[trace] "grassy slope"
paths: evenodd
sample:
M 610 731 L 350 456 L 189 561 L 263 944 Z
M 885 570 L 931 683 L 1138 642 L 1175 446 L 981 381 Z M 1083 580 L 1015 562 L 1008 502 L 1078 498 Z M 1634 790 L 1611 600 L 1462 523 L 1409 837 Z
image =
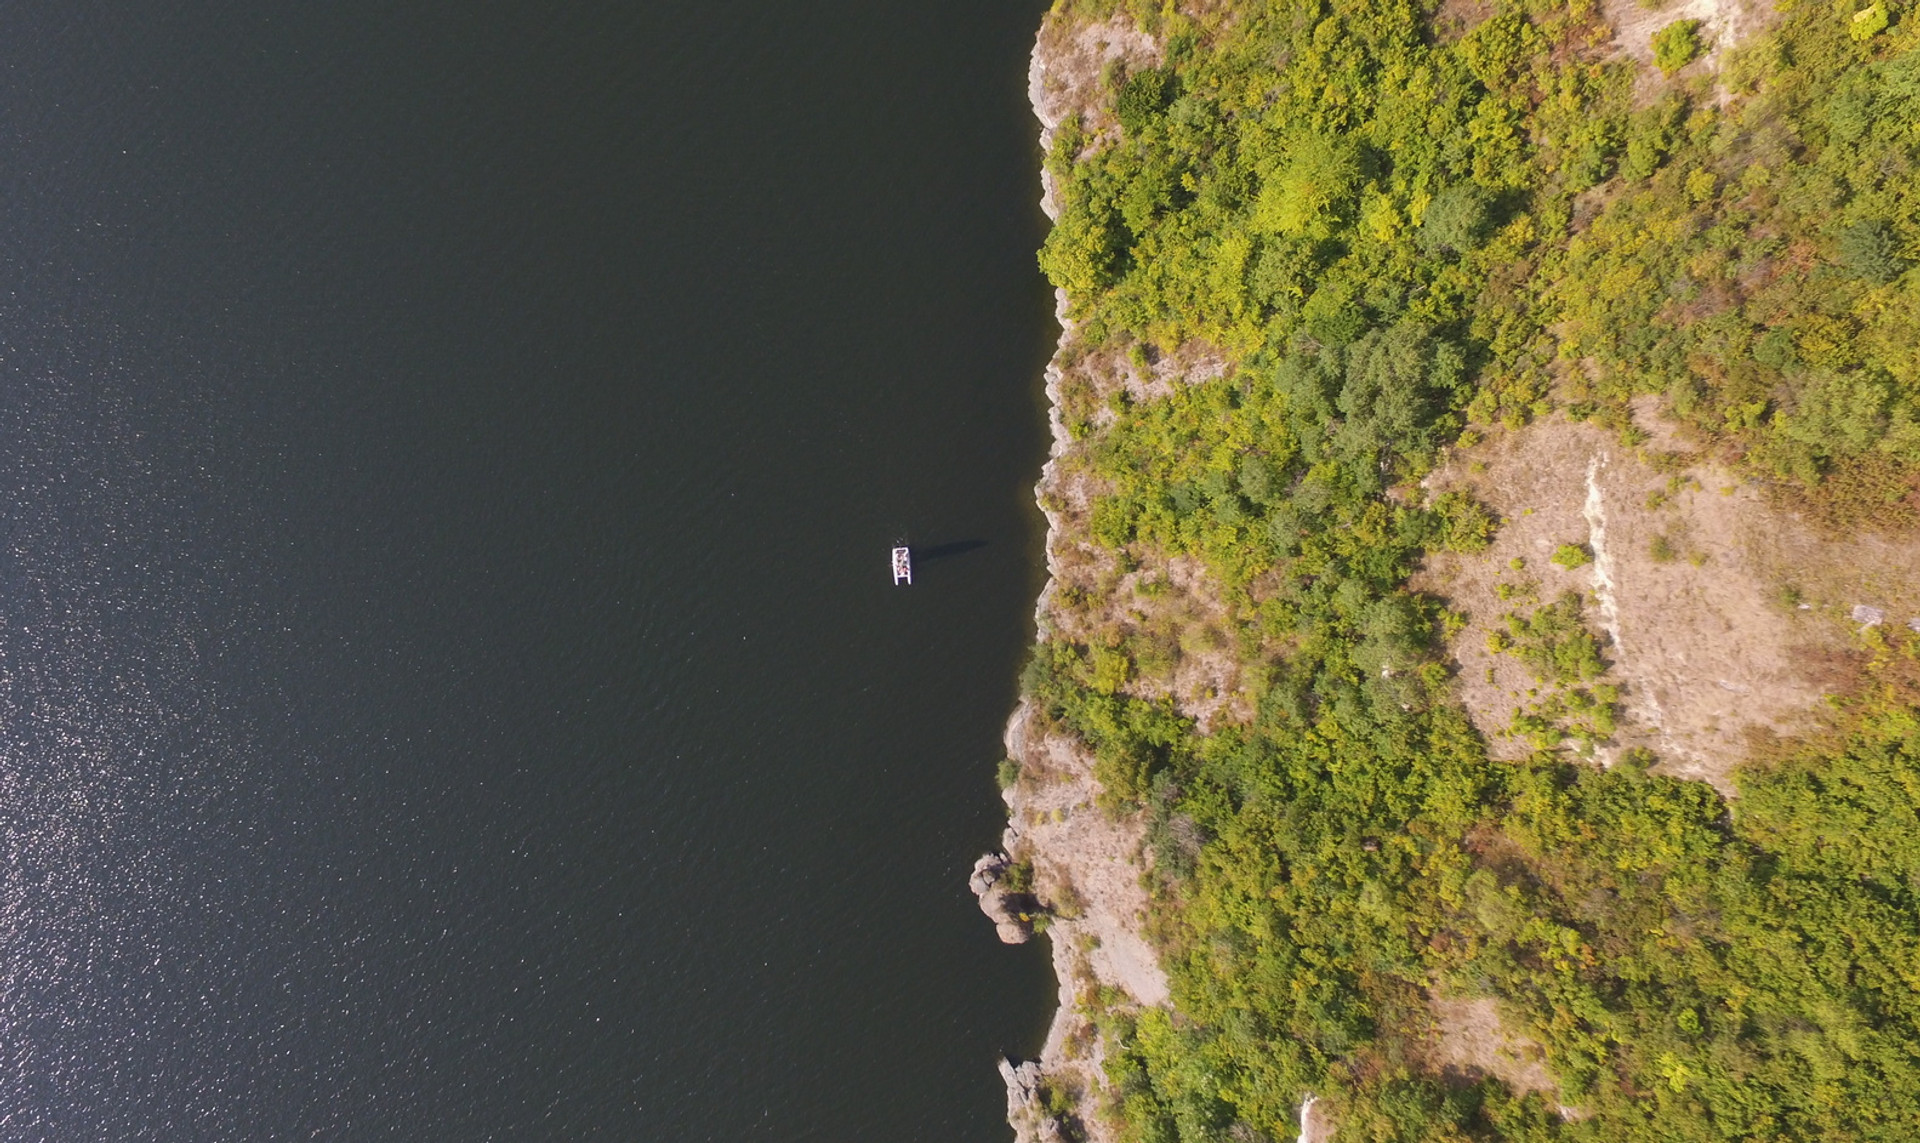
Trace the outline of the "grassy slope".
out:
M 1116 133 L 1105 122 L 1065 123 L 1050 157 L 1065 208 L 1040 258 L 1079 319 L 1077 349 L 1150 359 L 1201 342 L 1235 363 L 1224 377 L 1139 404 L 1086 383 L 1063 386 L 1061 410 L 1080 442 L 1068 459 L 1100 488 L 1089 530 L 1120 564 L 1179 553 L 1203 559 L 1228 600 L 1254 717 L 1203 736 L 1150 686 L 1167 655 L 1121 623 L 1041 644 L 1025 683 L 1045 715 L 1093 746 L 1109 789 L 1152 810 L 1177 1009 L 1110 1028 L 1125 1046 L 1111 1067 L 1130 1132 L 1144 1140 L 1291 1137 L 1303 1093 L 1320 1093 L 1350 1138 L 1826 1139 L 1920 1137 L 1920 741 L 1914 649 L 1877 645 L 1834 734 L 1750 765 L 1736 807 L 1701 785 L 1582 766 L 1545 752 L 1520 765 L 1491 762 L 1448 694 L 1435 640 L 1446 614 L 1401 586 L 1425 550 L 1483 545 L 1490 521 L 1469 501 L 1422 504 L 1412 484 L 1475 423 L 1519 424 L 1557 403 L 1629 434 L 1627 399 L 1657 392 L 1698 443 L 1774 482 L 1840 528 L 1901 524 L 1912 512 L 1920 452 L 1920 177 L 1920 52 L 1911 12 L 1787 0 L 1773 29 L 1719 63 L 1724 105 L 1700 64 L 1658 83 L 1609 58 L 1610 32 L 1593 7 L 1506 4 L 1468 29 L 1406 0 L 1239 0 L 1194 16 L 1147 6 L 1131 13 L 1167 45 L 1164 68 L 1110 77 Z M 1416 1036 L 1433 992 L 1498 995 L 1545 1046 L 1575 1121 L 1491 1082 L 1451 1086 L 1429 1073 Z M 1114 5 L 1068 2 L 1054 19 L 1095 19 Z

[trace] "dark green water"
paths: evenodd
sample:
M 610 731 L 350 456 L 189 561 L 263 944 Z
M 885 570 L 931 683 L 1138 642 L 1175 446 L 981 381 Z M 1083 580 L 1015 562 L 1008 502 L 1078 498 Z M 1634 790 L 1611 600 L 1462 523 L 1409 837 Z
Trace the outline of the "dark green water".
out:
M 1002 822 L 991 776 L 1038 585 L 1039 370 L 1053 329 L 1031 253 L 1041 233 L 1024 65 L 1040 4 L 768 0 L 298 3 L 65 0 L 0 8 L 0 876 L 0 1137 L 9 1140 L 1005 1140 L 995 1053 L 1036 1048 L 1051 987 L 1040 949 L 999 947 L 963 884 Z M 886 549 L 904 536 L 927 552 L 912 590 L 888 585 Z

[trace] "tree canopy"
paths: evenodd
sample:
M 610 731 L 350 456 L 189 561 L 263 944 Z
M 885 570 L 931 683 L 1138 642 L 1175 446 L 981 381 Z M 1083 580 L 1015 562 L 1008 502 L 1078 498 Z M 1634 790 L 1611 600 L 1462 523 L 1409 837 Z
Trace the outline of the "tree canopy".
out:
M 1253 716 L 1209 731 L 1133 684 L 1165 657 L 1137 633 L 1042 642 L 1024 682 L 1042 716 L 1088 743 L 1109 790 L 1149 814 L 1175 1007 L 1112 1020 L 1110 1070 L 1130 1138 L 1157 1142 L 1293 1137 L 1307 1092 L 1336 1109 L 1343 1139 L 1822 1140 L 1920 1137 L 1920 745 L 1914 643 L 1889 634 L 1832 733 L 1754 757 L 1733 803 L 1701 784 L 1647 775 L 1644 758 L 1606 769 L 1546 747 L 1522 763 L 1495 763 L 1453 699 L 1437 641 L 1449 617 L 1404 583 L 1425 552 L 1482 548 L 1497 522 L 1470 499 L 1407 494 L 1464 432 L 1523 424 L 1555 407 L 1625 432 L 1632 398 L 1654 394 L 1687 431 L 1839 529 L 1896 519 L 1920 478 L 1920 131 L 1920 47 L 1909 7 L 1783 1 L 1775 24 L 1700 69 L 1698 28 L 1656 36 L 1660 75 L 1637 76 L 1593 3 L 1498 0 L 1474 20 L 1413 0 L 1242 0 L 1123 9 L 1165 47 L 1161 65 L 1109 76 L 1112 123 L 1070 119 L 1053 142 L 1062 209 L 1040 264 L 1067 294 L 1080 346 L 1158 358 L 1200 344 L 1230 362 L 1221 376 L 1142 401 L 1065 391 L 1062 412 L 1097 488 L 1090 537 L 1122 558 L 1173 554 L 1201 560 L 1234 614 Z M 1433 994 L 1492 996 L 1542 1046 L 1571 1116 L 1495 1080 L 1451 1080 L 1430 1065 L 1417 1031 Z M 1574 598 L 1511 617 L 1510 651 L 1583 697 L 1542 740 L 1605 737 L 1610 697 L 1591 685 L 1602 663 Z M 1052 19 L 1105 19 L 1115 4 L 1064 0 Z

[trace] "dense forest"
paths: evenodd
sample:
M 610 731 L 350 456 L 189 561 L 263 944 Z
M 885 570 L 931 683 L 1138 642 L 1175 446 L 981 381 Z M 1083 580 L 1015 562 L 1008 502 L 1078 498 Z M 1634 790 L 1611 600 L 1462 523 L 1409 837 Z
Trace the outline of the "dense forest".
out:
M 1173 1008 L 1111 1015 L 1108 1072 L 1129 1137 L 1145 1142 L 1293 1138 L 1307 1093 L 1327 1102 L 1342 1139 L 1817 1140 L 1920 1138 L 1920 645 L 1897 625 L 1866 630 L 1824 732 L 1757 747 L 1738 772 L 1738 798 L 1668 776 L 1643 752 L 1601 767 L 1576 749 L 1609 733 L 1611 701 L 1575 594 L 1516 620 L 1505 646 L 1562 685 L 1576 706 L 1523 762 L 1495 761 L 1449 691 L 1446 606 L 1405 586 L 1428 553 L 1483 549 L 1499 522 L 1467 496 L 1423 497 L 1418 484 L 1448 448 L 1552 414 L 1590 421 L 1633 440 L 1629 401 L 1652 394 L 1689 440 L 1836 531 L 1913 528 L 1920 467 L 1920 26 L 1908 4 L 1784 0 L 1736 44 L 1710 43 L 1698 20 L 1662 21 L 1644 65 L 1618 52 L 1607 16 L 1589 1 L 1253 0 L 1199 4 L 1061 0 L 1053 20 L 1129 19 L 1162 47 L 1153 65 L 1108 69 L 1103 108 L 1060 125 L 1047 160 L 1061 207 L 1040 263 L 1071 303 L 1068 354 L 1117 353 L 1144 365 L 1199 346 L 1226 364 L 1217 376 L 1146 401 L 1067 382 L 1059 411 L 1090 467 L 1092 540 L 1121 562 L 1180 555 L 1203 561 L 1231 612 L 1249 714 L 1203 728 L 1135 682 L 1163 668 L 1174 633 L 1127 628 L 1042 639 L 1023 684 L 1045 719 L 1087 744 L 1116 803 L 1146 812 Z M 1411 1038 L 1431 995 L 1495 996 L 1545 1050 L 1559 1098 L 1435 1073 Z

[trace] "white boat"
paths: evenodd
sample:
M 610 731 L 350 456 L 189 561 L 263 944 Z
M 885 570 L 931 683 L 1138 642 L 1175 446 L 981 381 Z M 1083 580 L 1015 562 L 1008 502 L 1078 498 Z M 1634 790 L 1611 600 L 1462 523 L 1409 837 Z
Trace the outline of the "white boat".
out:
M 912 576 L 910 549 L 904 545 L 892 549 L 891 562 L 894 585 L 906 584 L 911 586 Z

